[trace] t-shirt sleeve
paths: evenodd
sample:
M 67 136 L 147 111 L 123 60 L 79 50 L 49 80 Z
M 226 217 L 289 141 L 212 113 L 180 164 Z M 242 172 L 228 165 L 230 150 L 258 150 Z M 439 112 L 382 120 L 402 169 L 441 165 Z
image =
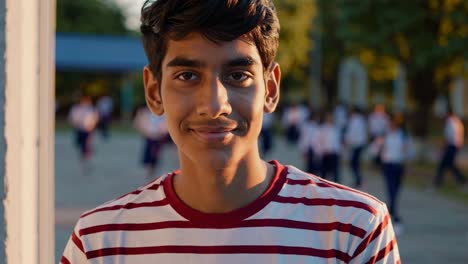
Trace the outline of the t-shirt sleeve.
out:
M 386 264 L 401 263 L 397 243 L 390 216 L 385 205 L 381 205 L 375 216 L 370 221 L 366 230 L 366 235 L 362 241 L 361 241 L 352 255 L 350 263 L 355 264 L 359 263 L 380 264 Z
M 78 228 L 78 223 L 77 226 L 73 232 L 65 248 L 62 256 L 60 262 L 60 264 L 87 264 L 88 262 L 83 245 L 83 243 L 79 235 Z

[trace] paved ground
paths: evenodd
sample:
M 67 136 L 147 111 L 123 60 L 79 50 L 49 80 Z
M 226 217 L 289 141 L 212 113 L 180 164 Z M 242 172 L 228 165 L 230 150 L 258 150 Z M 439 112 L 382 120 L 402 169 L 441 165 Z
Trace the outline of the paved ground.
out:
M 71 134 L 57 133 L 56 139 L 56 257 L 59 258 L 76 220 L 83 211 L 133 190 L 148 181 L 144 176 L 144 171 L 139 165 L 140 150 L 143 142 L 138 136 L 126 135 L 114 135 L 110 142 L 104 142 L 96 137 L 96 143 L 94 162 L 94 168 L 91 174 L 87 176 L 82 175 L 80 170 L 76 152 L 72 147 Z M 405 186 L 401 195 L 401 210 L 405 225 L 405 231 L 398 239 L 402 259 L 402 263 L 427 264 L 451 263 L 456 264 L 468 263 L 468 206 L 447 199 L 435 193 L 422 192 Z M 285 146 L 282 141 L 278 140 L 274 152 L 267 159 L 278 159 L 283 163 L 302 167 L 301 157 L 296 149 Z M 165 147 L 163 151 L 162 163 L 156 174 L 160 174 L 171 171 L 177 167 L 176 151 L 173 147 Z M 369 172 L 366 175 L 366 191 L 385 201 L 383 185 L 380 177 Z M 343 175 L 345 183 L 349 182 L 349 177 L 345 169 Z

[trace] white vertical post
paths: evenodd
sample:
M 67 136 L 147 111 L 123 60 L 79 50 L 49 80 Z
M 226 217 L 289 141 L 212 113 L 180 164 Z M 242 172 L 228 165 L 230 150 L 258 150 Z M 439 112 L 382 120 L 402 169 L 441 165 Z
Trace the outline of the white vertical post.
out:
M 23 264 L 54 263 L 54 179 L 53 166 L 54 154 L 53 150 L 54 106 L 54 47 L 55 25 L 55 0 L 6 0 L 6 85 L 5 122 L 5 135 L 7 147 L 6 156 L 6 173 L 7 191 L 5 203 L 5 209 L 7 230 L 6 247 L 7 263 Z

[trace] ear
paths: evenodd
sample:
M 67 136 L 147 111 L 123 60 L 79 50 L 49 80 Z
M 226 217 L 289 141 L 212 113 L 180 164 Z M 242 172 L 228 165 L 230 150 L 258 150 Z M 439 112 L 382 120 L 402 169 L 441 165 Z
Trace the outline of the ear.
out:
M 264 106 L 264 112 L 267 113 L 273 113 L 279 101 L 280 93 L 280 84 L 281 72 L 280 67 L 278 63 L 274 62 L 271 67 L 269 72 L 267 76 L 266 85 L 265 99 Z
M 161 95 L 160 86 L 158 82 L 149 67 L 145 65 L 143 72 L 143 77 L 145 93 L 145 97 L 147 105 L 152 112 L 157 115 L 163 115 L 164 111 Z

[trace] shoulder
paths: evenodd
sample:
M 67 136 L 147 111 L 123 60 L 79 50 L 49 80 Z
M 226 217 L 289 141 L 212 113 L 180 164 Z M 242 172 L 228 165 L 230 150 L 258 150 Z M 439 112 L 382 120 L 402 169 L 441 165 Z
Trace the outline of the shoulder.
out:
M 156 212 L 159 210 L 163 210 L 169 204 L 163 189 L 164 182 L 170 174 L 168 174 L 158 178 L 135 190 L 103 204 L 83 213 L 77 223 L 77 228 L 79 231 L 79 235 L 85 235 L 87 231 L 95 229 L 98 227 L 107 228 L 114 224 L 136 223 L 144 218 L 149 209 Z M 103 232 L 107 230 L 99 230 Z
M 321 206 L 320 210 L 329 210 L 335 213 L 339 211 L 345 211 L 357 215 L 362 215 L 369 219 L 374 217 L 379 214 L 383 213 L 386 209 L 384 203 L 371 195 L 349 187 L 326 180 L 317 176 L 302 171 L 292 166 L 286 166 L 288 170 L 284 187 L 280 194 L 290 197 L 301 198 L 304 203 Z

